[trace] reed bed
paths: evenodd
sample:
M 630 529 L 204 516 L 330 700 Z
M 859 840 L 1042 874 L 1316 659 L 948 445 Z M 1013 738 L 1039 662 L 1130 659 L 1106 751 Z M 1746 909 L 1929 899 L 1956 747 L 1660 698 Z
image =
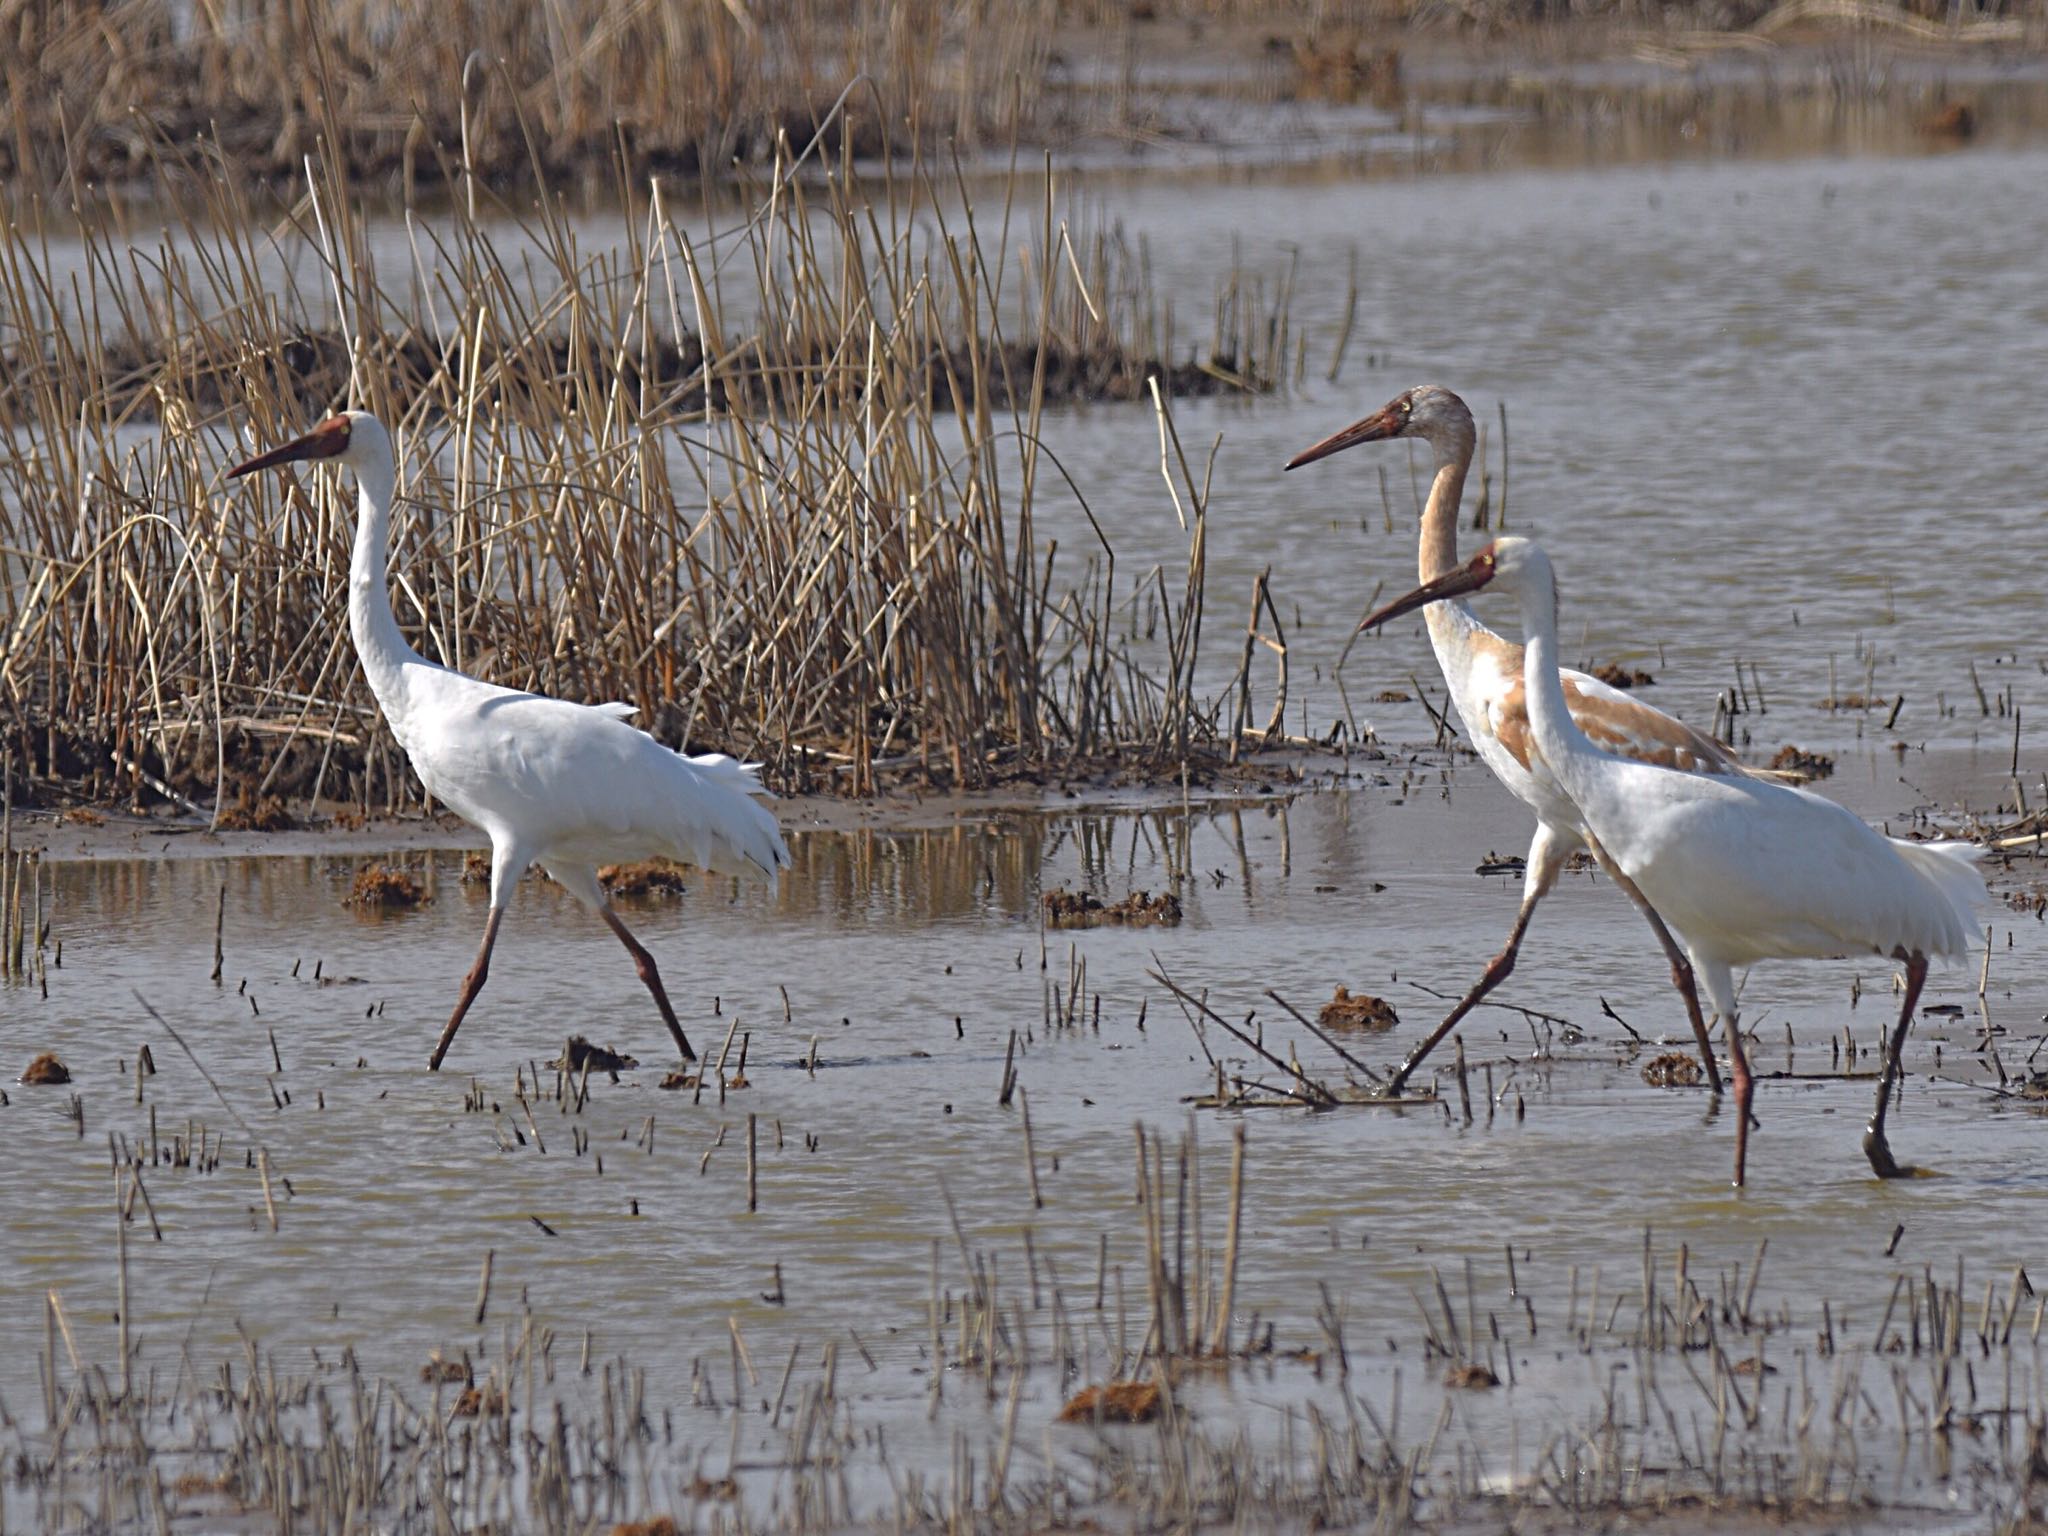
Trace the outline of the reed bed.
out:
M 327 474 L 222 486 L 222 469 L 347 404 L 374 410 L 397 430 L 403 467 L 392 581 L 401 622 L 425 654 L 504 683 L 591 701 L 622 698 L 664 739 L 748 754 L 783 788 L 867 791 L 891 775 L 957 787 L 1108 760 L 1169 774 L 1218 739 L 1217 705 L 1197 697 L 1208 507 L 1200 447 L 1183 447 L 1171 417 L 1175 395 L 1274 388 L 1307 361 L 1307 339 L 1289 330 L 1287 274 L 1228 273 L 1195 327 L 1152 285 L 1143 245 L 1063 205 L 1049 173 L 1018 174 L 977 201 L 954 172 L 915 161 L 868 176 L 785 147 L 740 216 L 678 210 L 663 183 L 617 179 L 618 213 L 595 227 L 547 193 L 518 214 L 491 199 L 473 166 L 451 211 L 368 222 L 348 202 L 338 151 L 308 160 L 297 200 L 260 218 L 232 168 L 160 150 L 150 228 L 118 203 L 87 208 L 74 229 L 19 200 L 0 245 L 0 591 L 0 729 L 23 792 L 166 800 L 209 815 L 234 795 L 392 811 L 418 794 L 358 679 L 344 625 L 353 493 Z M 1063 551 L 1035 523 L 1046 498 L 1088 501 L 1040 442 L 1049 402 L 1130 397 L 1133 449 L 1162 463 L 1160 511 L 1187 527 L 1187 560 L 1178 570 L 1120 568 L 1111 534 L 1087 511 L 1092 547 Z
M 2042 0 L 1951 6 L 1927 0 L 1681 0 L 1647 7 L 1630 0 L 1459 0 L 1291 0 L 1279 6 L 1234 0 L 1042 0 L 995 6 L 952 0 L 856 5 L 839 0 L 688 0 L 653 7 L 634 0 L 564 0 L 545 7 L 362 0 L 315 6 L 127 0 L 13 0 L 0 6 L 9 59 L 0 79 L 0 179 L 64 201 L 150 177 L 157 142 L 205 146 L 254 184 L 296 181 L 305 153 L 330 154 L 351 185 L 370 195 L 410 199 L 422 189 L 456 189 L 467 169 L 501 183 L 606 178 L 608 166 L 722 183 L 739 167 L 770 164 L 780 139 L 825 131 L 836 149 L 996 152 L 1013 143 L 1140 142 L 1210 92 L 1406 99 L 1400 49 L 1430 36 L 1503 37 L 1540 55 L 1591 43 L 1682 66 L 1725 51 L 1727 33 L 1750 33 L 1758 50 L 1813 32 L 1904 47 L 2041 45 Z M 1202 83 L 1144 76 L 1147 61 L 1196 49 L 1218 65 Z M 844 114 L 833 111 L 849 79 L 860 85 Z M 1520 71 L 1496 62 L 1480 67 L 1494 82 Z M 1587 109 L 1612 114 L 1611 84 Z

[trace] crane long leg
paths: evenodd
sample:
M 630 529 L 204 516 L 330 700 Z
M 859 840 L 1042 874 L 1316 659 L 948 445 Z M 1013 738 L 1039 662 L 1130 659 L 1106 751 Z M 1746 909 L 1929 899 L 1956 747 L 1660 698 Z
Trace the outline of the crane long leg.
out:
M 1737 1189 L 1745 1184 L 1747 1144 L 1752 1121 L 1753 1076 L 1746 1055 L 1738 1015 L 1731 1012 L 1721 1016 L 1730 1051 L 1731 1083 L 1736 1112 L 1736 1139 L 1733 1184 Z
M 633 956 L 639 978 L 651 993 L 684 1060 L 695 1061 L 697 1056 L 681 1026 L 666 994 L 653 957 L 635 938 L 607 901 L 599 909 L 600 915 Z
M 1723 1085 L 1698 997 L 1691 963 L 1647 898 L 1598 843 L 1588 838 L 1588 847 L 1603 870 L 1636 907 L 1651 927 L 1670 964 L 1672 981 L 1685 1003 L 1688 1019 L 1696 1038 L 1709 1084 L 1714 1093 L 1721 1093 Z
M 1885 1121 L 1889 1103 L 1902 1069 L 1902 1051 L 1913 1013 L 1926 978 L 1929 963 L 1925 955 L 1916 952 L 1905 956 L 1906 983 L 1902 1007 L 1884 1056 L 1874 1111 L 1863 1138 L 1863 1149 L 1876 1175 L 1881 1178 L 1898 1178 L 1913 1171 L 1894 1161 L 1886 1138 Z
M 490 956 L 504 911 L 503 907 L 493 906 L 489 913 L 480 950 L 464 980 L 459 998 L 430 1058 L 429 1070 L 438 1071 L 446 1054 L 467 1011 L 487 980 Z
M 1540 893 L 1525 897 L 1503 948 L 1489 963 L 1479 980 L 1429 1036 L 1413 1049 L 1387 1082 L 1385 1093 L 1389 1097 L 1398 1097 L 1410 1077 L 1429 1054 L 1472 1008 L 1512 973 L 1519 946 L 1540 897 Z

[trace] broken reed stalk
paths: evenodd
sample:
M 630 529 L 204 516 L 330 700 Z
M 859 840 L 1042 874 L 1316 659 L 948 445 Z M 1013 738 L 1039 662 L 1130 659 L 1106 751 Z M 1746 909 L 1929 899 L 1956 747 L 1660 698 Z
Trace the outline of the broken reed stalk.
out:
M 1228 355 L 1185 362 L 1147 350 L 1166 302 L 1121 234 L 1060 219 L 1054 178 L 1012 177 L 1001 204 L 1043 202 L 1037 229 L 990 239 L 965 191 L 917 160 L 868 181 L 845 165 L 797 169 L 784 146 L 748 217 L 710 232 L 672 212 L 665 187 L 623 180 L 615 224 L 571 231 L 555 188 L 513 210 L 476 193 L 444 214 L 409 216 L 399 262 L 343 193 L 331 154 L 306 161 L 314 220 L 256 205 L 232 174 L 199 173 L 174 145 L 152 141 L 144 181 L 163 198 L 167 235 L 146 248 L 115 209 L 86 205 L 66 231 L 36 202 L 0 229 L 0 424 L 18 451 L 0 455 L 0 683 L 19 704 L 0 731 L 31 780 L 218 810 L 223 788 L 310 802 L 320 792 L 370 811 L 418 804 L 420 793 L 358 676 L 344 626 L 354 490 L 329 473 L 219 484 L 223 468 L 343 405 L 373 409 L 396 431 L 403 484 L 391 571 L 400 624 L 427 656 L 522 689 L 633 702 L 658 736 L 745 752 L 783 787 L 872 789 L 878 775 L 914 772 L 972 787 L 1033 764 L 1119 754 L 1175 762 L 1217 740 L 1213 706 L 1197 700 L 1208 480 L 1180 447 L 1168 396 L 1279 377 L 1260 337 L 1285 329 L 1271 311 L 1223 338 Z M 1151 395 L 1171 500 L 1191 527 L 1187 567 L 1120 584 L 1112 538 L 1039 443 L 1043 405 L 1058 398 Z M 66 235 L 80 247 L 92 294 L 73 298 L 46 250 Z M 1063 552 L 1038 527 L 1053 503 L 1084 530 Z M 1157 596 L 1166 620 L 1148 639 L 1129 615 Z

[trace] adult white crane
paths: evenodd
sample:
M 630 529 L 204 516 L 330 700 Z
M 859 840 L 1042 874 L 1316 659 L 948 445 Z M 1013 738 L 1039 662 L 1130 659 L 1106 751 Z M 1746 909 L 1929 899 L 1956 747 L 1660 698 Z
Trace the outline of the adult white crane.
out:
M 1526 858 L 1523 896 L 1506 942 L 1478 980 L 1431 1034 L 1413 1049 L 1391 1078 L 1386 1091 L 1397 1094 L 1412 1073 L 1462 1018 L 1511 973 L 1536 904 L 1551 890 L 1570 855 L 1586 846 L 1575 809 L 1530 751 L 1521 648 L 1480 623 L 1466 604 L 1445 602 L 1429 606 L 1424 617 L 1439 666 L 1476 752 L 1507 789 L 1536 812 L 1539 824 Z M 1401 438 L 1422 439 L 1435 454 L 1435 471 L 1420 525 L 1418 563 L 1420 580 L 1431 581 L 1457 568 L 1457 517 L 1476 439 L 1472 415 L 1458 394 L 1426 384 L 1400 394 L 1385 407 L 1294 456 L 1285 466 L 1289 471 L 1362 443 Z M 1577 725 L 1600 744 L 1631 758 L 1704 774 L 1741 775 L 1746 768 L 1716 740 L 1584 673 L 1563 672 L 1566 699 Z M 1603 867 L 1649 922 L 1668 961 L 1713 1090 L 1723 1086 L 1689 965 L 1653 906 L 1604 860 Z
M 306 435 L 231 469 L 231 476 L 300 461 L 332 460 L 354 471 L 359 486 L 359 510 L 350 568 L 349 615 L 352 639 L 373 694 L 420 780 L 434 796 L 490 836 L 492 847 L 490 907 L 481 946 L 428 1064 L 437 1071 L 469 1007 L 483 987 L 503 914 L 521 874 L 535 862 L 600 917 L 625 945 L 684 1059 L 696 1059 L 650 955 L 623 923 L 598 884 L 597 864 L 664 854 L 714 872 L 738 872 L 751 865 L 772 880 L 790 858 L 774 817 L 751 797 L 761 792 L 753 767 L 721 755 L 684 757 L 626 722 L 633 708 L 620 704 L 587 706 L 489 684 L 426 660 L 407 644 L 392 612 L 387 587 L 387 555 L 397 471 L 391 437 L 374 415 L 354 410 L 330 417 Z
M 1976 931 L 1977 912 L 1989 900 L 1974 846 L 1965 842 L 1915 843 L 1883 836 L 1841 806 L 1809 791 L 1746 777 L 1689 773 L 1620 756 L 1589 739 L 1569 708 L 1557 664 L 1555 580 L 1550 560 L 1532 540 L 1503 536 L 1464 564 L 1371 614 L 1360 627 L 1371 628 L 1408 612 L 1495 585 L 1519 595 L 1524 631 L 1523 669 L 1529 733 L 1555 784 L 1576 806 L 1582 835 L 1619 868 L 1684 939 L 1728 1039 L 1737 1112 L 1735 1184 L 1743 1184 L 1753 1082 L 1741 1039 L 1731 968 L 1770 958 L 1822 958 L 1874 952 L 1905 963 L 1902 1008 L 1885 1047 L 1874 1111 L 1862 1147 L 1879 1178 L 1907 1173 L 1893 1158 L 1885 1134 L 1886 1113 L 1901 1069 L 1901 1052 L 1931 959 L 1964 954 Z

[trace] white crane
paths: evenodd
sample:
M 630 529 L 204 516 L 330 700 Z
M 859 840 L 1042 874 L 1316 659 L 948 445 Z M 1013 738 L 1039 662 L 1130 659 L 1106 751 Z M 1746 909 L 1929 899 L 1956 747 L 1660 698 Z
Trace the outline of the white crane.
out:
M 359 486 L 359 510 L 350 570 L 349 615 L 352 638 L 371 690 L 421 782 L 435 797 L 487 834 L 492 846 L 490 908 L 481 945 L 428 1065 L 438 1071 L 465 1014 L 484 985 L 502 917 L 519 878 L 535 862 L 600 917 L 627 948 L 684 1060 L 696 1059 L 651 957 L 615 912 L 596 879 L 598 863 L 665 855 L 717 873 L 753 868 L 773 880 L 790 858 L 774 817 L 751 797 L 761 793 L 754 767 L 721 755 L 684 757 L 625 721 L 634 711 L 623 703 L 588 706 L 492 685 L 426 660 L 407 644 L 392 612 L 387 587 L 387 555 L 397 469 L 390 435 L 374 415 L 354 410 L 330 417 L 308 434 L 231 469 L 232 476 L 301 461 L 333 461 L 354 471 Z
M 1902 1010 L 1885 1045 L 1876 1102 L 1862 1147 L 1879 1178 L 1907 1173 L 1893 1158 L 1885 1133 L 1886 1113 L 1901 1070 L 1901 1052 L 1931 959 L 1961 956 L 1975 937 L 1978 910 L 1989 900 L 1974 846 L 1965 842 L 1917 843 L 1883 836 L 1841 806 L 1807 790 L 1741 777 L 1700 775 L 1637 761 L 1598 746 L 1572 717 L 1557 664 L 1555 582 L 1550 560 L 1532 540 L 1503 536 L 1467 562 L 1368 616 L 1362 627 L 1374 627 L 1417 608 L 1496 585 L 1519 595 L 1524 629 L 1523 671 L 1530 737 L 1557 785 L 1575 806 L 1583 833 L 1681 934 L 1704 980 L 1729 1044 L 1737 1117 L 1735 1184 L 1743 1184 L 1753 1085 L 1737 1017 L 1731 967 L 1765 959 L 1879 954 L 1904 962 Z
M 1535 906 L 1552 889 L 1569 856 L 1586 846 L 1575 809 L 1530 752 L 1520 647 L 1483 625 L 1464 602 L 1429 606 L 1424 617 L 1442 674 L 1477 754 L 1508 790 L 1536 812 L 1539 824 L 1527 854 L 1522 901 L 1505 944 L 1472 987 L 1434 1031 L 1412 1050 L 1388 1082 L 1387 1093 L 1396 1095 L 1430 1052 L 1490 991 L 1509 977 Z M 1407 390 L 1381 409 L 1292 457 L 1284 467 L 1290 471 L 1356 445 L 1392 439 L 1421 439 L 1434 451 L 1435 471 L 1419 529 L 1419 578 L 1426 583 L 1457 568 L 1457 517 L 1476 439 L 1472 415 L 1460 396 L 1440 386 L 1426 385 Z M 1563 672 L 1567 703 L 1578 726 L 1602 745 L 1631 758 L 1701 773 L 1735 776 L 1749 771 L 1715 739 L 1581 672 Z M 1689 965 L 1653 906 L 1610 866 L 1607 873 L 1645 916 L 1670 964 L 1712 1089 L 1722 1085 Z

